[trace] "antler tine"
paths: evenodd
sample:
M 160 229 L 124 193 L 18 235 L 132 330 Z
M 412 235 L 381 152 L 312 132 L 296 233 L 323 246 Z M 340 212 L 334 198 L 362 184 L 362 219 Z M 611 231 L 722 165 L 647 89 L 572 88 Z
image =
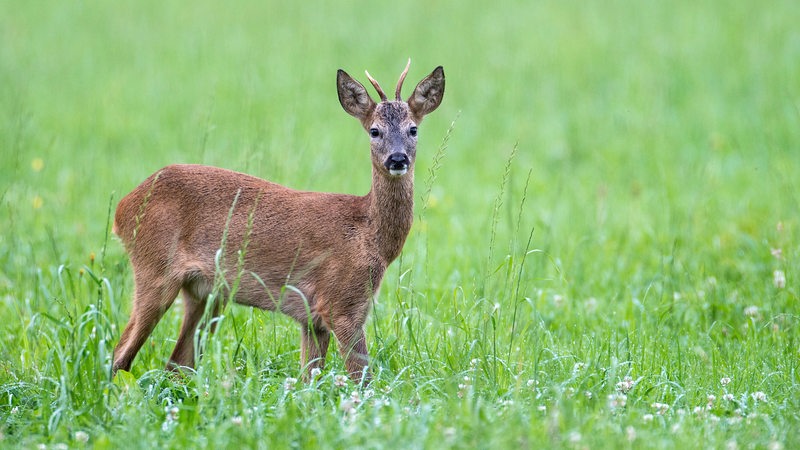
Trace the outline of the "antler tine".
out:
M 397 84 L 395 94 L 395 98 L 397 101 L 401 101 L 401 93 L 402 85 L 410 67 L 411 59 L 409 58 L 406 66 L 404 70 L 401 74 Z
M 370 75 L 368 71 L 364 70 L 367 77 L 378 93 L 381 99 L 381 101 L 387 101 L 387 99 L 386 95 L 376 80 Z

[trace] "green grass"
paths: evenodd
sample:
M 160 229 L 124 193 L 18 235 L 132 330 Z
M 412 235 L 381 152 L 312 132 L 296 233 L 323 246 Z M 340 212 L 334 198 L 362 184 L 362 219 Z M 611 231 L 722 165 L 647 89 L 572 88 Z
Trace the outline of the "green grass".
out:
M 501 1 L 483 7 L 412 0 L 388 8 L 365 2 L 135 2 L 5 2 L 0 6 L 0 447 L 189 448 L 789 448 L 800 448 L 800 284 L 800 3 L 788 0 L 769 3 L 679 0 L 668 2 Z M 367 325 L 376 381 L 365 390 L 339 380 L 344 365 L 336 353 L 315 382 L 291 384 L 299 375 L 299 332 L 287 318 L 241 307 L 229 307 L 196 372 L 181 378 L 161 371 L 177 336 L 181 307 L 169 311 L 133 364 L 133 371 L 109 380 L 110 356 L 129 315 L 132 280 L 127 258 L 108 225 L 117 201 L 152 172 L 171 162 L 205 163 L 247 172 L 300 189 L 364 194 L 369 187 L 368 141 L 358 123 L 341 110 L 335 94 L 335 70 L 341 67 L 364 82 L 363 69 L 390 86 L 411 56 L 410 85 L 441 63 L 448 86 L 443 105 L 421 125 L 417 167 L 417 219 L 402 256 L 389 269 Z

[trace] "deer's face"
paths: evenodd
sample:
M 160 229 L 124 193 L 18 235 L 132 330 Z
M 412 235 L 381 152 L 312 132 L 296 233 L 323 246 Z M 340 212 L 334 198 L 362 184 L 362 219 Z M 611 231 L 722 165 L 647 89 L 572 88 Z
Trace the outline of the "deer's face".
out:
M 373 119 L 367 129 L 371 142 L 371 155 L 374 166 L 382 172 L 394 177 L 401 177 L 412 169 L 416 154 L 417 136 L 417 124 L 412 118 L 408 104 L 402 101 L 390 101 L 377 104 L 373 114 Z
M 417 134 L 417 127 L 425 115 L 436 109 L 442 101 L 445 84 L 444 72 L 441 65 L 420 81 L 407 101 L 401 100 L 401 90 L 408 68 L 408 64 L 400 77 L 395 92 L 395 100 L 389 100 L 378 83 L 366 73 L 381 98 L 381 103 L 375 103 L 370 97 L 363 86 L 341 69 L 337 74 L 337 86 L 340 103 L 346 112 L 359 119 L 371 140 L 371 153 L 373 165 L 377 171 L 392 177 L 402 177 L 412 169 L 416 154 Z

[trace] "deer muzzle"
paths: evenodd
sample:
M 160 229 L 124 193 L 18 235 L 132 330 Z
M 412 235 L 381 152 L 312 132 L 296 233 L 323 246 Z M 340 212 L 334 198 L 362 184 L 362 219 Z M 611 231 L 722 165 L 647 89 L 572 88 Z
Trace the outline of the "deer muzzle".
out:
M 408 170 L 410 163 L 408 156 L 404 153 L 397 152 L 390 155 L 386 160 L 384 164 L 389 173 L 394 176 L 400 176 L 405 174 Z

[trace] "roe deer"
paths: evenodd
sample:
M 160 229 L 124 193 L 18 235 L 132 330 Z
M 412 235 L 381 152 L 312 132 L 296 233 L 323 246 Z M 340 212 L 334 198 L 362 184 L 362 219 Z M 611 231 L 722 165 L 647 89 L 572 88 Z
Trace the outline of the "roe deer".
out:
M 220 315 L 220 302 L 206 306 L 218 275 L 224 275 L 226 291 L 238 303 L 269 310 L 278 310 L 299 322 L 301 330 L 301 365 L 308 371 L 323 367 L 331 332 L 335 335 L 348 372 L 354 382 L 370 380 L 364 327 L 372 299 L 389 264 L 400 254 L 413 220 L 413 174 L 419 122 L 441 104 L 445 86 L 444 70 L 440 65 L 419 83 L 405 102 L 400 95 L 408 64 L 397 82 L 394 100 L 389 100 L 377 82 L 366 74 L 380 96 L 380 104 L 373 101 L 362 84 L 340 69 L 337 74 L 338 98 L 344 110 L 359 120 L 370 137 L 372 172 L 371 191 L 364 196 L 298 191 L 238 172 L 198 165 L 170 165 L 155 173 L 120 201 L 115 214 L 114 231 L 125 245 L 134 271 L 135 292 L 131 317 L 114 351 L 113 371 L 130 369 L 133 359 L 180 291 L 184 306 L 183 324 L 167 368 L 193 367 L 195 357 L 195 333 L 207 309 L 211 319 Z

